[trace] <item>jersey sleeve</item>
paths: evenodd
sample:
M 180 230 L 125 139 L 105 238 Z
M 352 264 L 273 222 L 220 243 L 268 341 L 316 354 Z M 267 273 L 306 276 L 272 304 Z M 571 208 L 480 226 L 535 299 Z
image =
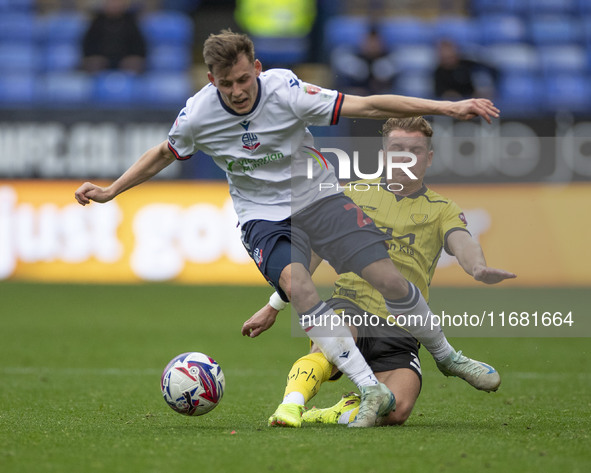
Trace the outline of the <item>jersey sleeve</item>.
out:
M 289 87 L 290 105 L 296 116 L 308 124 L 316 126 L 336 125 L 338 123 L 345 95 L 335 90 L 327 89 L 301 81 L 294 74 L 289 81 Z
M 449 255 L 454 256 L 447 243 L 448 236 L 455 231 L 465 231 L 469 233 L 467 226 L 467 221 L 463 212 L 459 206 L 454 202 L 450 201 L 442 215 L 441 230 L 444 243 L 444 249 Z
M 192 132 L 189 120 L 187 107 L 185 107 L 180 112 L 170 130 L 168 136 L 168 147 L 177 159 L 184 160 L 191 158 L 198 150 L 195 145 L 193 137 L 194 133 Z

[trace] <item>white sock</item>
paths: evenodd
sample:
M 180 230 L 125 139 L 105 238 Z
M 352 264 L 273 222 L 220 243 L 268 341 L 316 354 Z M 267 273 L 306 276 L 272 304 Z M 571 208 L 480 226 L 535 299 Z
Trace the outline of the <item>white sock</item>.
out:
M 348 327 L 344 325 L 341 318 L 329 307 L 322 301 L 304 314 L 300 314 L 300 324 L 309 337 L 320 349 L 329 361 L 334 365 L 359 387 L 378 384 L 377 379 L 357 347 Z
M 406 322 L 402 326 L 410 332 L 432 355 L 436 361 L 441 361 L 451 353 L 452 347 L 447 340 L 441 328 L 438 320 L 432 316 L 433 314 L 420 291 L 415 285 L 409 282 L 409 293 L 405 298 L 397 300 L 390 300 L 386 299 L 386 306 L 392 315 L 404 315 L 405 317 L 400 317 L 400 322 Z M 416 317 L 408 317 L 412 315 Z
M 303 394 L 295 391 L 288 393 L 284 398 L 282 402 L 282 404 L 294 403 L 300 405 L 304 405 L 305 403 L 305 398 Z

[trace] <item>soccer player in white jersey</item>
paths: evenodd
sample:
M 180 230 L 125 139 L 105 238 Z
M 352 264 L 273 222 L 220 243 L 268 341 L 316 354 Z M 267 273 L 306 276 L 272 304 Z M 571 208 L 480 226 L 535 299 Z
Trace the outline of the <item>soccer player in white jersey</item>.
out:
M 321 321 L 334 313 L 319 297 L 309 274 L 311 250 L 330 262 L 338 272 L 352 271 L 363 277 L 381 292 L 393 313 L 414 313 L 423 317 L 422 335 L 413 334 L 436 349 L 447 350 L 447 341 L 440 330 L 429 329 L 429 309 L 417 288 L 402 277 L 388 257 L 383 235 L 352 201 L 341 193 L 318 195 L 316 181 L 292 174 L 295 166 L 305 161 L 304 146 L 313 146 L 313 139 L 306 126 L 336 124 L 340 116 L 377 119 L 434 114 L 469 119 L 479 116 L 490 122 L 500 111 L 487 99 L 471 99 L 457 102 L 437 101 L 391 95 L 361 97 L 343 94 L 303 83 L 289 70 L 262 71 L 262 65 L 255 57 L 252 41 L 246 36 L 226 30 L 207 39 L 204 45 L 204 57 L 210 83 L 189 100 L 178 116 L 166 140 L 143 154 L 134 164 L 109 186 L 101 187 L 89 182 L 82 184 L 74 194 L 80 204 L 109 201 L 121 193 L 149 179 L 177 159 L 186 159 L 200 150 L 210 155 L 226 173 L 234 206 L 240 222 L 245 246 L 263 274 L 285 301 L 290 301 L 294 309 L 303 316 L 300 320 L 306 333 L 332 363 L 358 386 L 361 394 L 360 411 L 351 427 L 369 427 L 394 408 L 394 397 L 388 388 L 379 382 L 359 351 L 347 327 L 341 327 L 328 333 Z M 330 167 L 317 177 L 322 182 L 338 183 Z M 268 328 L 253 320 L 252 332 L 262 331 Z

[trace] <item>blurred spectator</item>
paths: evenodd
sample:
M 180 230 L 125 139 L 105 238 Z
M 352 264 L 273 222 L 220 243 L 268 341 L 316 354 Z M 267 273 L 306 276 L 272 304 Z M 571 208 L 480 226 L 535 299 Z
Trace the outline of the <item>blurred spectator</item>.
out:
M 457 45 L 451 40 L 442 40 L 438 45 L 438 64 L 434 72 L 434 85 L 436 98 L 451 99 L 467 98 L 476 96 L 483 97 L 491 97 L 494 91 L 494 87 L 498 74 L 496 69 L 482 62 L 467 58 L 460 55 Z
M 340 47 L 335 50 L 332 56 L 332 64 L 338 76 L 342 86 L 346 87 L 349 93 L 376 94 L 391 93 L 397 72 L 395 67 L 393 58 L 389 49 L 381 37 L 377 28 L 372 26 L 358 47 Z
M 307 60 L 310 46 L 309 34 L 314 24 L 316 13 L 316 0 L 237 0 L 234 16 L 239 27 L 252 38 L 258 58 L 262 61 L 265 68 L 284 67 L 290 68 Z
M 145 66 L 146 48 L 145 40 L 141 31 L 135 14 L 129 7 L 129 0 L 104 0 L 102 9 L 96 12 L 83 39 L 83 61 L 84 69 L 89 72 L 96 72 L 107 69 L 114 69 L 136 73 L 142 72 Z
M 316 14 L 316 0 L 237 0 L 236 4 L 235 17 L 238 24 L 246 33 L 253 37 L 304 37 L 308 35 L 312 28 Z

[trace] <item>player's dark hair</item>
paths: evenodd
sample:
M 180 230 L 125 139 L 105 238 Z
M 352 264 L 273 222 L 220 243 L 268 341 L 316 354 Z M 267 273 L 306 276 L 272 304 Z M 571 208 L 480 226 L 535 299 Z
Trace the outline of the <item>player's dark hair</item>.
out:
M 254 45 L 250 38 L 245 34 L 235 33 L 229 29 L 223 29 L 220 34 L 211 34 L 204 43 L 203 56 L 209 71 L 213 73 L 215 67 L 217 70 L 229 68 L 236 64 L 241 54 L 245 54 L 248 60 L 253 64 L 255 60 L 254 55 Z
M 382 125 L 382 136 L 387 137 L 392 131 L 397 129 L 409 132 L 421 132 L 425 137 L 430 138 L 433 136 L 433 130 L 429 122 L 421 116 L 418 117 L 398 118 L 390 118 Z

